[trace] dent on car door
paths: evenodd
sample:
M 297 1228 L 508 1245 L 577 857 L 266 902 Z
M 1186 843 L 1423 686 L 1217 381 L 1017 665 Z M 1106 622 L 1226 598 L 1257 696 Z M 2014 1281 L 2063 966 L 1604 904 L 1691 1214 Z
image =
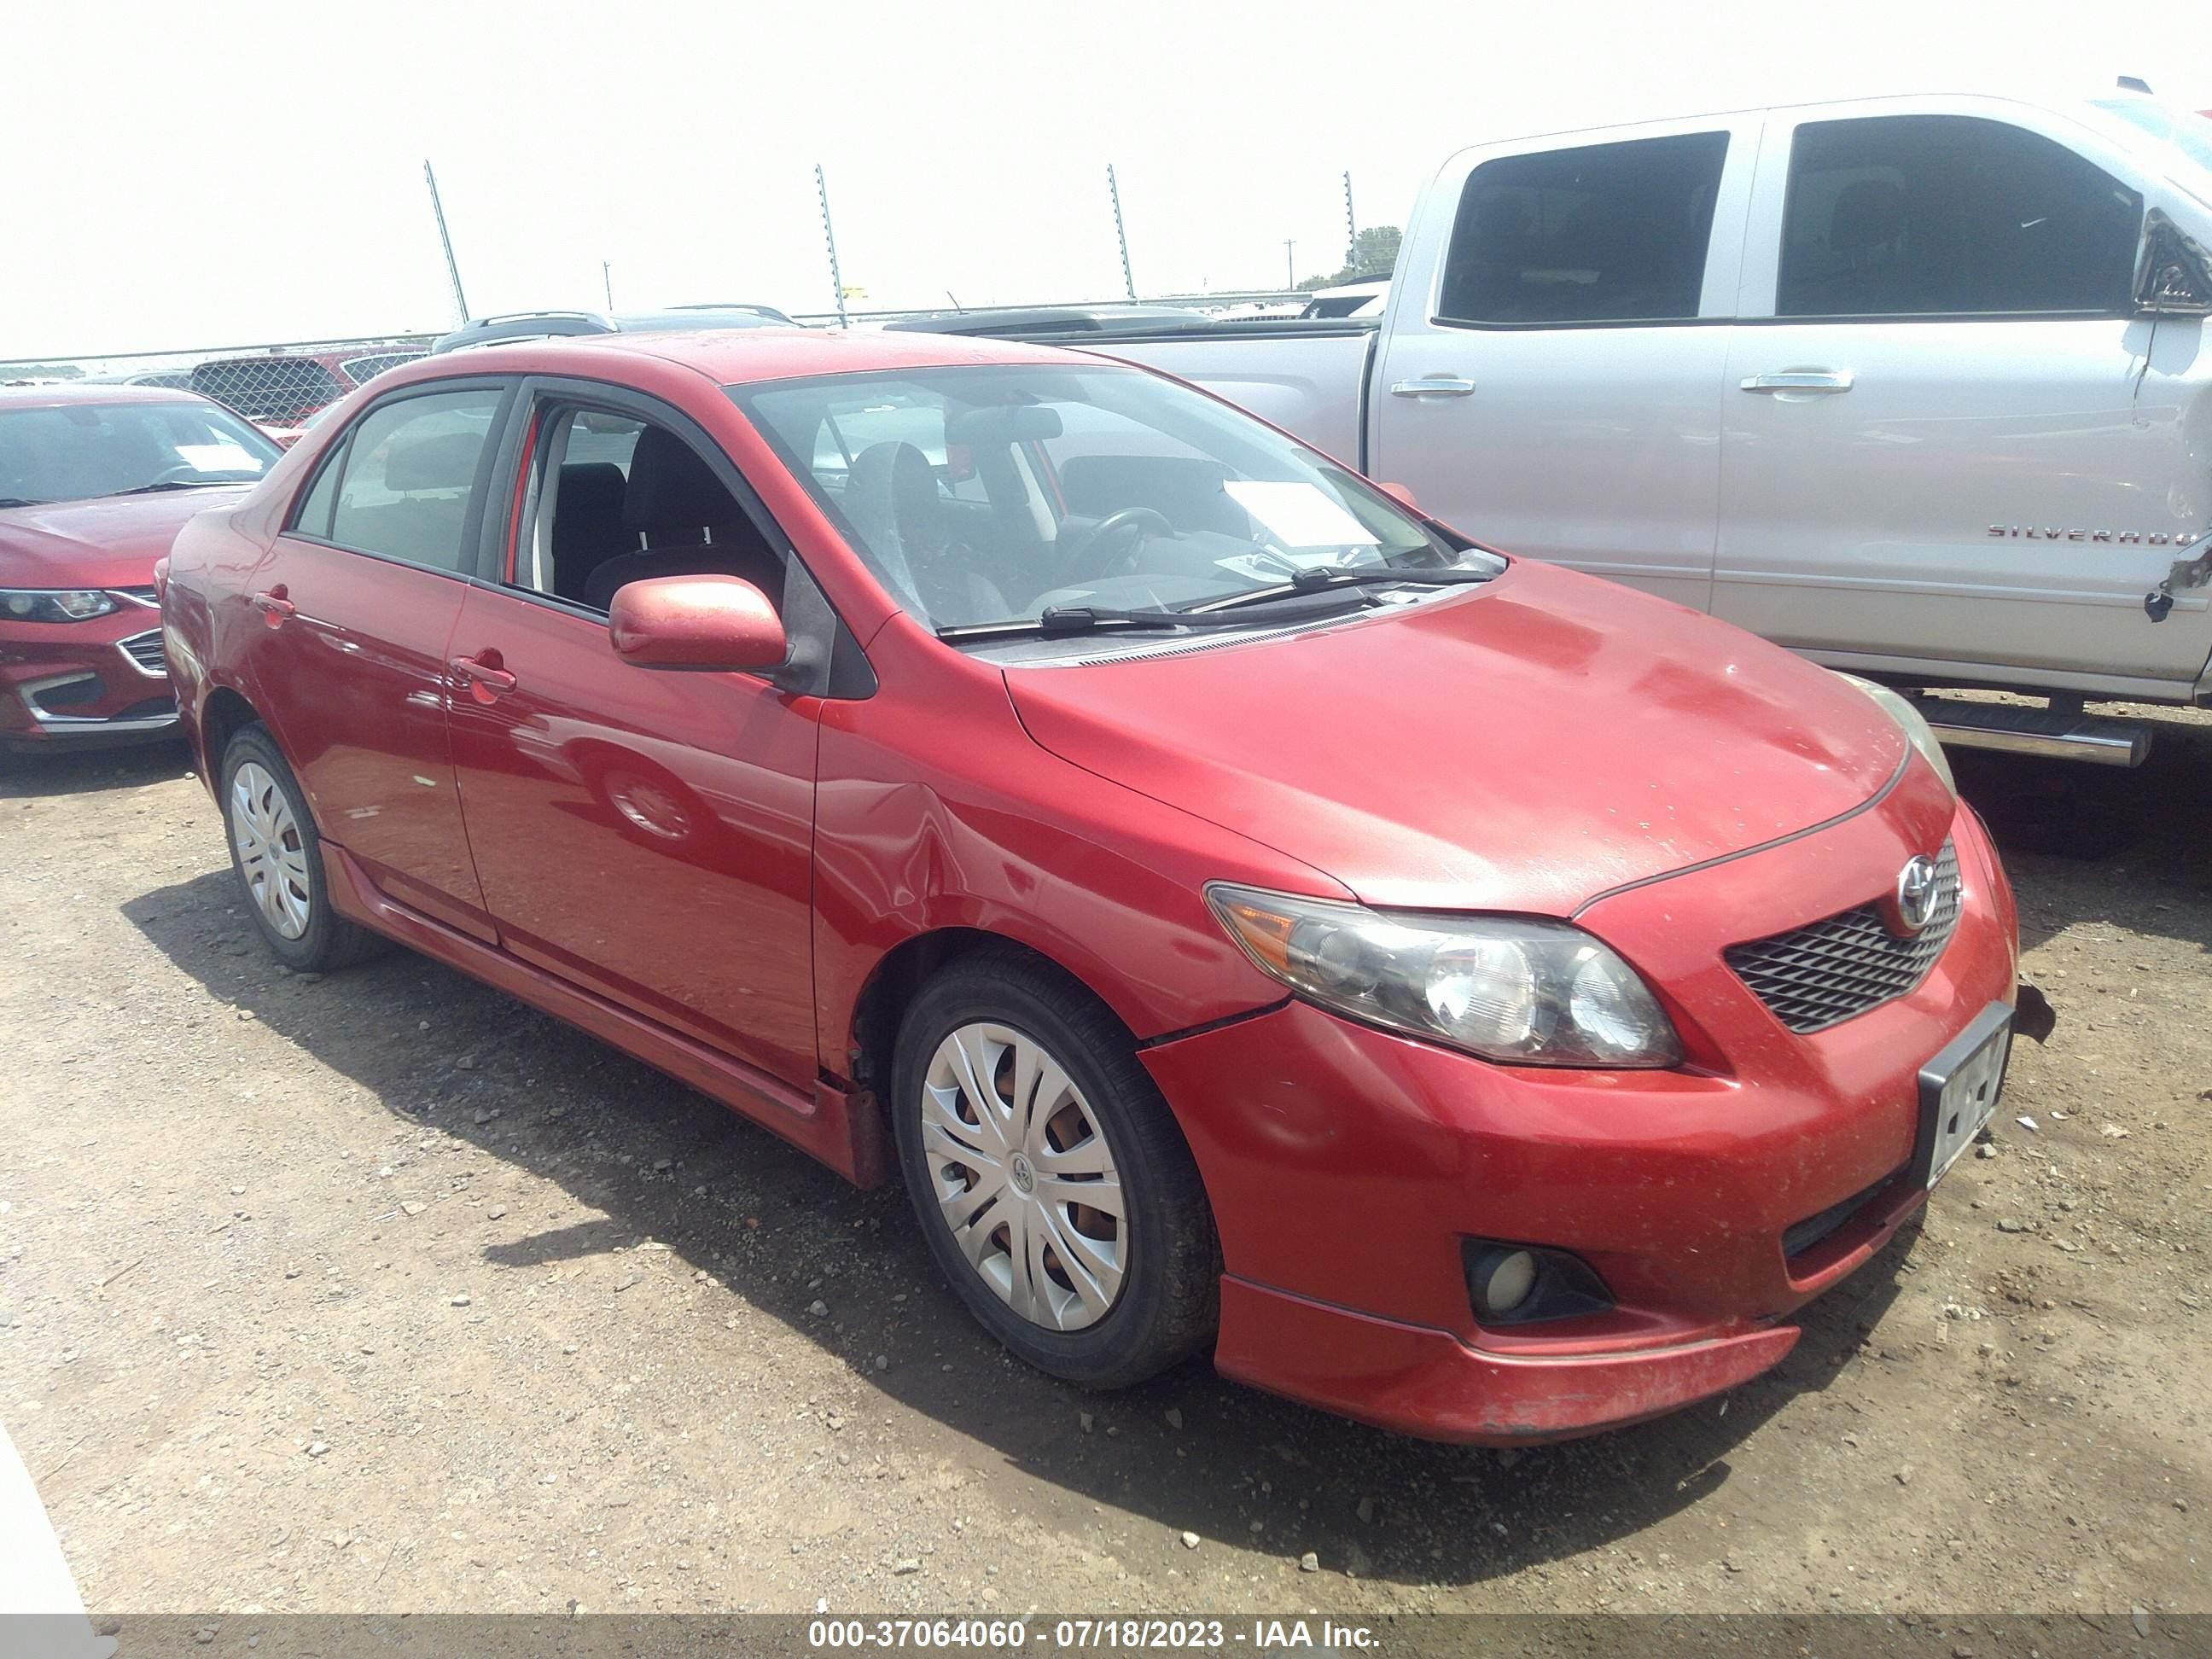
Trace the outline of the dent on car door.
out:
M 331 448 L 250 582 L 246 598 L 261 623 L 251 632 L 248 675 L 329 842 L 343 849 L 388 896 L 486 939 L 491 937 L 460 814 L 447 728 L 447 642 L 462 607 L 506 386 L 483 382 L 458 388 L 430 387 L 381 402 L 362 414 Z
M 1504 549 L 1606 574 L 1701 609 L 1707 603 L 1718 495 L 1719 384 L 1759 129 L 1756 118 L 1684 123 L 1495 147 L 1456 161 L 1439 179 L 1401 263 L 1407 291 L 1395 298 L 1371 397 L 1370 471 L 1411 485 L 1426 510 Z
M 613 579 L 716 570 L 756 581 L 780 605 L 784 545 L 728 488 L 736 473 L 689 433 L 617 410 L 579 410 L 550 398 L 539 406 L 521 512 L 495 578 L 469 592 L 453 643 L 455 660 L 475 665 L 454 700 L 452 731 L 461 793 L 487 905 L 507 951 L 795 1085 L 816 1075 L 811 984 L 811 836 L 817 699 L 743 673 L 656 672 L 616 655 L 604 606 Z
M 1747 255 L 1746 316 L 1735 333 L 1726 377 L 1725 486 L 1713 608 L 1733 622 L 1832 662 L 2036 685 L 2080 675 L 2179 690 L 2201 671 L 2208 653 L 2204 592 L 2183 592 L 2162 623 L 2143 603 L 2212 513 L 2202 454 L 2190 453 L 2211 377 L 2191 319 L 2160 325 L 2134 313 L 2131 293 L 2148 184 L 2069 125 L 2002 106 L 2003 118 L 1913 105 L 1877 114 L 1813 109 L 1771 120 Z

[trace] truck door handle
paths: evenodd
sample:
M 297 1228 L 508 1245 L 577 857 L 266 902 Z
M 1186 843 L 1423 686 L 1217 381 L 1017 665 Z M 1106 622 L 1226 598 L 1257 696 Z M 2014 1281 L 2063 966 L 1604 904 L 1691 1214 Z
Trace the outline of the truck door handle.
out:
M 477 702 L 488 703 L 517 687 L 517 676 L 503 668 L 498 652 L 488 649 L 476 657 L 458 656 L 450 659 L 448 665 L 461 683 L 467 684 Z
M 279 628 L 286 619 L 296 615 L 296 606 L 288 599 L 286 587 L 280 584 L 269 590 L 253 595 L 251 601 L 253 607 L 260 612 L 266 626 L 271 629 Z
M 1472 394 L 1476 389 L 1475 383 L 1470 380 L 1447 374 L 1434 374 L 1414 380 L 1395 382 L 1389 388 L 1393 396 L 1413 398 L 1430 397 L 1460 397 Z
M 1740 381 L 1742 391 L 1756 392 L 1844 392 L 1853 388 L 1854 376 L 1850 371 L 1792 371 L 1750 376 Z

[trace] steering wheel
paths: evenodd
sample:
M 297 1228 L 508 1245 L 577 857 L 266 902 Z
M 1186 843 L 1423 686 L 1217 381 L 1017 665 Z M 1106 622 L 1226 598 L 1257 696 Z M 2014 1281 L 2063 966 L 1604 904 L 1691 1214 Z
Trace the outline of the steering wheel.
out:
M 1127 556 L 1108 568 L 1085 573 L 1079 568 L 1084 556 L 1109 539 L 1137 530 L 1172 537 L 1177 533 L 1172 523 L 1163 514 L 1147 507 L 1133 506 L 1116 511 L 1098 522 L 1062 553 L 1062 576 L 1070 580 L 1127 573 L 1120 568 L 1133 559 L 1142 538 L 1133 540 Z

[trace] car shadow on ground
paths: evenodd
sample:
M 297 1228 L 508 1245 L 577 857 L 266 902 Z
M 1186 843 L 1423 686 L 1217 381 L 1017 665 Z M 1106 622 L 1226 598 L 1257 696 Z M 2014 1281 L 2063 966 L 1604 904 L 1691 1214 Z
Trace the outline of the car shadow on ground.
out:
M 225 871 L 144 894 L 123 908 L 148 939 L 208 990 L 367 1089 L 398 1120 L 430 1126 L 552 1183 L 602 1217 L 485 1249 L 486 1262 L 514 1268 L 599 1255 L 648 1237 L 837 1358 L 861 1387 L 951 1428 L 1000 1461 L 958 1451 L 1016 1506 L 1040 1504 L 1020 1476 L 1173 1529 L 1294 1559 L 1310 1550 L 1330 1569 L 1407 1583 L 1466 1583 L 1616 1544 L 1726 1485 L 1738 1443 L 1790 1399 L 1827 1388 L 1852 1366 L 1911 1266 L 1909 1231 L 1852 1279 L 1805 1311 L 1803 1336 L 1781 1367 L 1717 1401 L 1590 1440 L 1506 1453 L 1421 1443 L 1229 1384 L 1201 1360 L 1119 1395 L 1091 1395 L 1017 1365 L 974 1324 L 934 1273 L 899 1188 L 860 1192 L 767 1132 L 574 1030 L 441 966 L 401 951 L 328 980 L 286 975 L 260 950 Z M 700 1340 L 738 1343 L 714 1318 Z M 807 1311 L 818 1295 L 834 1306 L 826 1319 Z
M 179 776 L 191 769 L 190 752 L 181 739 L 130 747 L 62 753 L 0 752 L 0 800 L 53 798 L 137 787 Z
M 2204 854 L 2212 842 L 2212 726 L 2172 711 L 2099 708 L 2145 721 L 2155 734 L 2145 764 L 2134 769 L 1969 750 L 1950 754 L 1961 792 L 1983 816 L 1998 845 L 2021 903 L 2021 945 L 2031 950 L 2071 924 L 2094 921 L 2212 950 L 2212 873 Z

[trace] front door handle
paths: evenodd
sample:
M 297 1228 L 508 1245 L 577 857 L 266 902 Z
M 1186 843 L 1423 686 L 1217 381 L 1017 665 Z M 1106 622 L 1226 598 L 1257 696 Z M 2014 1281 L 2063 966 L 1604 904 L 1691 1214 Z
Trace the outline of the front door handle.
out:
M 460 683 L 466 684 L 477 702 L 488 703 L 517 687 L 517 676 L 504 669 L 501 657 L 495 650 L 486 650 L 475 657 L 459 656 L 451 659 L 448 665 Z
M 1472 394 L 1477 387 L 1472 380 L 1441 374 L 1393 383 L 1389 389 L 1393 396 L 1413 398 L 1431 397 L 1460 397 Z
M 281 583 L 266 591 L 252 596 L 251 604 L 260 613 L 266 626 L 274 629 L 280 627 L 285 620 L 297 614 L 297 607 L 288 599 L 286 587 Z
M 1854 385 L 1854 374 L 1849 371 L 1791 371 L 1750 376 L 1740 381 L 1742 391 L 1756 392 L 1803 392 L 1830 393 L 1848 392 Z

